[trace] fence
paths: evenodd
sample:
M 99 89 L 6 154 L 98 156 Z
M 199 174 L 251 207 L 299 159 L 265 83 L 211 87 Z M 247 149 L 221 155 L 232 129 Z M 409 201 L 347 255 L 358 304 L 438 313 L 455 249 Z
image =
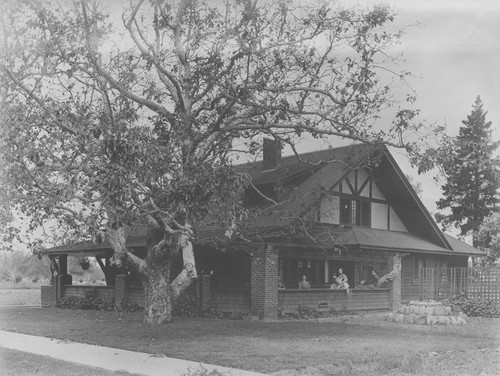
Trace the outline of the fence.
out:
M 475 299 L 489 299 L 500 303 L 500 268 L 488 268 L 472 267 L 470 268 L 425 268 L 421 269 L 420 280 L 420 296 L 422 300 L 427 299 L 440 300 L 452 297 L 461 294 L 465 294 L 469 297 Z

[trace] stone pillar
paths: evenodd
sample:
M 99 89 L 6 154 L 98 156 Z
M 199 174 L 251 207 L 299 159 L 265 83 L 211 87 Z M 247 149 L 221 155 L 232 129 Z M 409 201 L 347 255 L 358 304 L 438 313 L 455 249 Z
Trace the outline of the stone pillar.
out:
M 115 277 L 115 306 L 120 308 L 123 301 L 126 297 L 126 277 L 128 276 L 121 274 L 117 274 Z
M 199 296 L 198 297 L 199 307 L 202 312 L 207 311 L 209 308 L 212 300 L 211 279 L 211 275 L 200 275 L 199 278 L 199 287 L 198 292 Z
M 389 270 L 394 273 L 394 277 L 390 285 L 390 306 L 393 310 L 397 309 L 401 307 L 401 292 L 402 286 L 401 269 L 402 265 L 401 260 L 401 256 L 399 253 L 389 257 L 388 264 Z
M 278 309 L 278 251 L 270 245 L 265 245 L 254 250 L 251 260 L 251 313 L 258 315 L 262 319 L 277 319 Z

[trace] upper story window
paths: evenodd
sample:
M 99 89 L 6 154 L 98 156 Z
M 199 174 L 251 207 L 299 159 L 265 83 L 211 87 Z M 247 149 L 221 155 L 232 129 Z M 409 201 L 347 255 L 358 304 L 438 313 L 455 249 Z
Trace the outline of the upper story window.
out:
M 371 226 L 371 204 L 369 201 L 357 199 L 345 198 L 340 198 L 340 223 L 343 224 L 363 226 Z

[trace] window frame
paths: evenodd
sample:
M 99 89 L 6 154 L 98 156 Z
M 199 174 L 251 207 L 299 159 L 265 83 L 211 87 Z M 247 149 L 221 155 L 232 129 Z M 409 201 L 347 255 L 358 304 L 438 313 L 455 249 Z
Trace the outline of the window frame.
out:
M 371 206 L 372 200 L 353 196 L 340 196 L 339 205 L 339 223 L 342 225 L 351 225 L 371 228 Z M 346 204 L 348 207 L 344 208 Z
M 426 262 L 427 258 L 424 256 L 416 256 L 413 258 L 412 271 L 412 278 L 414 283 L 419 282 L 421 282 L 421 269 L 426 268 Z M 420 264 L 421 261 L 421 266 Z

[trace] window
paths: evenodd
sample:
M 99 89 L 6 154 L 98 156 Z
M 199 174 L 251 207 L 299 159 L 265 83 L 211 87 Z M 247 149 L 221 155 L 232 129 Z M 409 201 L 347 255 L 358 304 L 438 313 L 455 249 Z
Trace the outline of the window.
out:
M 413 261 L 413 280 L 416 281 L 420 281 L 421 269 L 425 268 L 426 266 L 426 259 L 423 257 L 415 257 Z
M 369 201 L 361 200 L 357 199 L 341 198 L 340 203 L 340 223 L 343 224 L 358 225 L 365 226 L 369 227 L 371 223 L 371 205 Z
M 298 284 L 304 275 L 305 275 L 312 287 L 325 287 L 325 260 L 303 259 L 280 258 L 279 263 L 279 281 L 284 283 L 285 287 L 294 289 L 298 288 Z

